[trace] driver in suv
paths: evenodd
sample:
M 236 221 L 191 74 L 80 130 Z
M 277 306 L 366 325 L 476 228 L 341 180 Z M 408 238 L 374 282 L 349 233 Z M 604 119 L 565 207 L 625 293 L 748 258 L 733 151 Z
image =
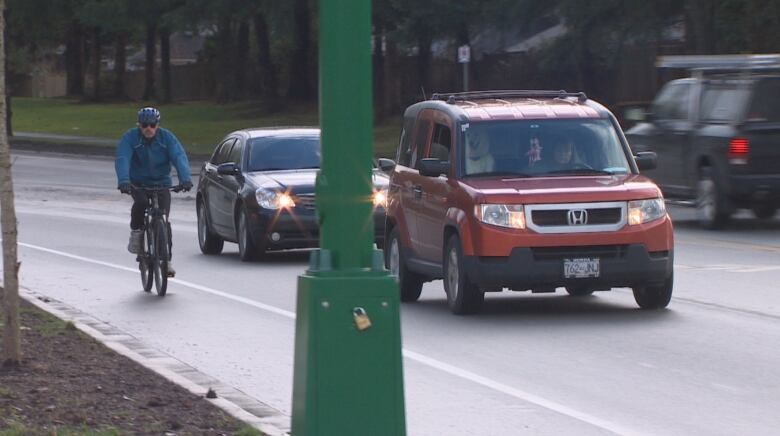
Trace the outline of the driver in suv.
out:
M 434 95 L 432 99 L 412 105 L 406 111 L 396 162 L 379 163 L 392 169 L 388 201 L 385 245 L 387 266 L 398 279 L 402 301 L 417 301 L 424 282 L 442 278 L 449 306 L 456 315 L 478 312 L 487 293 L 505 290 L 551 292 L 563 287 L 570 295 L 580 296 L 615 287 L 632 287 L 637 304 L 646 310 L 667 307 L 673 288 L 673 231 L 659 187 L 638 172 L 655 166 L 655 153 L 633 155 L 613 114 L 581 93 L 550 91 L 489 91 Z

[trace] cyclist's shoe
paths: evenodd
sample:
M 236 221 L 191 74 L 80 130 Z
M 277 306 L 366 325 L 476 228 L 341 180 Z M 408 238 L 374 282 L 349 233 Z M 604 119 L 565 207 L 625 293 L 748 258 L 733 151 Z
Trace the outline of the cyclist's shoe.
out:
M 167 273 L 168 277 L 175 277 L 176 273 L 176 272 L 173 266 L 172 261 L 168 261 L 167 266 Z
M 143 250 L 142 251 L 143 241 L 143 230 L 131 230 L 128 246 L 128 252 L 135 254 L 141 254 Z

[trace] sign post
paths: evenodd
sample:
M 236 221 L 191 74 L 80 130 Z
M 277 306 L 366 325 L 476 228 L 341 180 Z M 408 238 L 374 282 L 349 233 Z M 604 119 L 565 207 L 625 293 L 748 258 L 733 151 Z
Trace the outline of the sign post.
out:
M 374 227 L 372 209 L 372 156 L 373 130 L 371 71 L 371 2 L 359 0 L 320 0 L 320 121 L 322 129 L 322 165 L 316 181 L 317 212 L 320 229 L 320 249 L 312 253 L 308 270 L 298 278 L 292 425 L 292 436 L 332 435 L 347 436 L 404 436 L 405 428 L 398 285 L 384 268 L 382 252 L 373 248 Z
M 463 68 L 463 91 L 465 92 L 469 91 L 469 87 L 468 66 L 470 62 L 470 45 L 463 45 L 458 47 L 458 62 L 462 64 Z

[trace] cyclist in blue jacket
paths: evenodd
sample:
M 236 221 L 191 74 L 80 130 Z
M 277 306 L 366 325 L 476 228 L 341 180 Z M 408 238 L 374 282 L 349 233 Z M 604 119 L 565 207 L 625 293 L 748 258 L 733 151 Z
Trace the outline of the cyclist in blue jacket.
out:
M 167 187 L 172 185 L 171 167 L 176 166 L 179 183 L 186 192 L 193 187 L 187 155 L 180 142 L 172 132 L 159 126 L 161 117 L 159 110 L 152 107 L 146 107 L 139 110 L 137 128 L 131 128 L 123 136 L 118 144 L 116 152 L 115 167 L 120 192 L 133 195 L 134 202 L 131 211 L 131 232 L 128 249 L 133 254 L 141 253 L 143 241 L 143 223 L 147 200 L 145 193 L 131 190 L 132 185 L 143 187 Z M 159 198 L 160 206 L 168 216 L 170 209 L 170 191 L 161 191 Z M 171 276 L 175 275 L 175 271 L 169 261 L 167 273 Z

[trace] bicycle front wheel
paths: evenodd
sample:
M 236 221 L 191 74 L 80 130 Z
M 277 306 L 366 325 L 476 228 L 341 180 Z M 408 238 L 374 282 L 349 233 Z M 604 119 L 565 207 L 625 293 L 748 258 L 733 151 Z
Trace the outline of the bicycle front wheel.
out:
M 163 296 L 167 293 L 168 273 L 168 262 L 169 258 L 168 249 L 168 237 L 167 226 L 163 220 L 157 220 L 154 226 L 154 243 L 155 251 L 152 259 L 154 275 L 154 280 L 156 291 L 159 296 Z
M 138 254 L 139 269 L 141 276 L 142 285 L 145 292 L 150 292 L 154 282 L 154 278 L 151 255 L 154 251 L 153 245 L 154 241 L 152 230 L 146 230 L 144 236 L 145 240 L 142 246 L 144 250 L 142 253 Z

